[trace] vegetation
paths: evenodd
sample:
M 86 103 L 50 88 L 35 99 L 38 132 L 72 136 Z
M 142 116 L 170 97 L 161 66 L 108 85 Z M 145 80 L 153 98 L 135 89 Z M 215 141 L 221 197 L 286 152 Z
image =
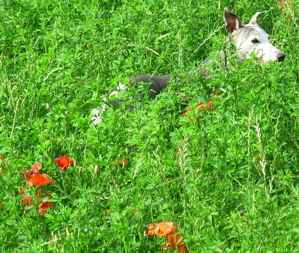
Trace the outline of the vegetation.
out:
M 149 224 L 174 222 L 189 252 L 299 252 L 299 100 L 298 82 L 299 78 L 298 55 L 298 5 L 287 0 L 282 8 L 276 0 L 249 1 L 207 0 L 157 1 L 117 0 L 89 1 L 51 0 L 3 0 L 0 4 L 0 157 L 0 252 L 162 252 L 161 246 L 167 242 L 163 236 L 146 236 Z M 209 82 L 201 76 L 197 68 L 207 56 L 216 57 L 224 47 L 227 35 L 224 28 L 223 7 L 227 7 L 246 23 L 256 11 L 269 10 L 259 18 L 260 25 L 271 35 L 271 42 L 287 55 L 284 62 L 263 64 L 252 59 L 239 66 L 234 55 L 229 56 L 230 68 L 216 69 L 210 73 L 212 78 Z M 184 80 L 174 77 L 169 88 L 154 100 L 149 100 L 147 96 L 136 96 L 137 92 L 146 93 L 146 85 L 141 84 L 135 89 L 129 89 L 119 95 L 124 102 L 116 108 L 110 100 L 102 124 L 94 125 L 91 119 L 91 111 L 103 104 L 102 94 L 109 94 L 108 87 L 116 88 L 119 81 L 138 74 L 150 74 L 161 75 L 170 73 L 182 76 Z M 132 112 L 126 109 L 138 102 L 140 106 Z M 169 247 L 168 251 L 180 249 Z

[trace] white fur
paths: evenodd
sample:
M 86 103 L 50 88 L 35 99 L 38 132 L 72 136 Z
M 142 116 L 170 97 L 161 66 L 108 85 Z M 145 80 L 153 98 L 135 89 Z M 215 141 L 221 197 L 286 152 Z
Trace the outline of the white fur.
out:
M 96 108 L 91 111 L 92 119 L 94 125 L 97 125 L 102 123 L 103 121 L 102 117 L 101 119 L 101 114 L 106 110 L 107 106 L 108 105 L 104 104 L 101 107 L 101 109 L 98 109 Z M 118 95 L 120 91 L 125 89 L 126 87 L 126 85 L 124 85 L 120 82 L 118 87 L 117 87 L 115 91 L 111 92 L 108 96 L 108 100 L 109 99 L 113 96 L 118 96 Z M 101 97 L 103 101 L 107 101 L 107 97 L 104 95 L 101 96 Z
M 243 26 L 240 20 L 235 14 L 231 13 L 225 8 L 224 15 L 224 19 L 227 25 L 227 29 L 230 34 L 230 40 L 234 42 L 237 48 L 237 56 L 241 59 L 247 59 L 252 57 L 252 55 L 260 59 L 264 62 L 283 60 L 285 55 L 277 48 L 269 42 L 269 36 L 258 24 L 258 15 L 265 12 L 257 12 L 252 18 L 249 23 Z
M 235 41 L 237 49 L 237 53 L 238 57 L 242 59 L 246 59 L 251 58 L 253 54 L 264 62 L 272 61 L 276 61 L 278 54 L 282 52 L 272 45 L 269 41 L 269 36 L 262 28 L 257 25 L 248 24 L 243 26 L 251 30 L 250 31 L 249 36 L 243 36 L 244 32 L 239 34 L 237 29 L 235 32 L 231 34 L 237 38 Z

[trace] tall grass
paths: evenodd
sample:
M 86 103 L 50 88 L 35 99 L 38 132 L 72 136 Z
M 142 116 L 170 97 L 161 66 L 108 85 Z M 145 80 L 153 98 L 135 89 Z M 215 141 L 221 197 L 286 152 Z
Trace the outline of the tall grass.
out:
M 0 250 L 6 252 L 160 252 L 165 239 L 161 237 L 143 236 L 147 224 L 172 220 L 178 227 L 190 252 L 299 252 L 299 233 L 298 210 L 299 206 L 298 169 L 299 122 L 298 77 L 298 7 L 294 0 L 282 10 L 275 0 L 254 2 L 242 1 L 134 1 L 45 1 L 5 0 L 0 5 L 0 155 L 3 159 L 0 164 Z M 251 60 L 239 66 L 234 55 L 230 56 L 231 67 L 227 69 L 216 69 L 211 73 L 212 79 L 208 82 L 199 74 L 196 67 L 209 55 L 225 48 L 226 35 L 222 18 L 224 6 L 237 13 L 246 24 L 256 11 L 269 10 L 259 18 L 260 25 L 271 35 L 271 42 L 287 55 L 285 62 L 264 64 Z M 90 111 L 102 105 L 101 95 L 108 93 L 107 88 L 117 86 L 119 80 L 138 74 L 150 74 L 161 75 L 171 73 L 190 80 L 186 86 L 179 78 L 174 78 L 169 88 L 154 100 L 136 95 L 137 91 L 147 92 L 145 84 L 119 94 L 124 101 L 119 107 L 113 106 L 113 101 L 107 102 L 110 106 L 104 113 L 104 122 L 99 125 L 92 125 Z M 55 181 L 53 185 L 28 187 L 21 173 L 22 169 L 28 171 L 37 160 L 42 163 L 42 173 L 48 173 Z M 37 194 L 41 189 L 55 206 L 39 216 Z M 74 160 L 74 166 L 61 170 L 53 160 L 65 154 Z M 32 206 L 20 203 L 26 197 L 18 192 L 25 186 L 27 195 L 36 199 Z M 196 112 L 195 107 L 200 104 L 208 104 L 212 99 L 214 104 Z M 141 101 L 140 106 L 131 113 L 127 108 Z M 186 109 L 186 100 L 191 111 L 185 116 L 180 116 Z M 129 165 L 122 166 L 123 159 L 129 160 Z

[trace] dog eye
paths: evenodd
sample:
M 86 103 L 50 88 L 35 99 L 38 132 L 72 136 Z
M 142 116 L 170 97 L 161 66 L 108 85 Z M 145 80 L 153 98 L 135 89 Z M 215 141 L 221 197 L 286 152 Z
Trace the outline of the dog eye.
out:
M 257 39 L 253 39 L 251 42 L 255 44 L 259 43 L 261 42 Z

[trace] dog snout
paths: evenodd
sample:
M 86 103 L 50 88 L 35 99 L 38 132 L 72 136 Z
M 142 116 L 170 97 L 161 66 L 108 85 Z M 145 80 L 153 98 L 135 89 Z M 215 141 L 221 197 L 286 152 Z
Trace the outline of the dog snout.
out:
M 279 52 L 277 56 L 278 61 L 280 62 L 284 60 L 286 55 L 284 53 L 280 52 Z

